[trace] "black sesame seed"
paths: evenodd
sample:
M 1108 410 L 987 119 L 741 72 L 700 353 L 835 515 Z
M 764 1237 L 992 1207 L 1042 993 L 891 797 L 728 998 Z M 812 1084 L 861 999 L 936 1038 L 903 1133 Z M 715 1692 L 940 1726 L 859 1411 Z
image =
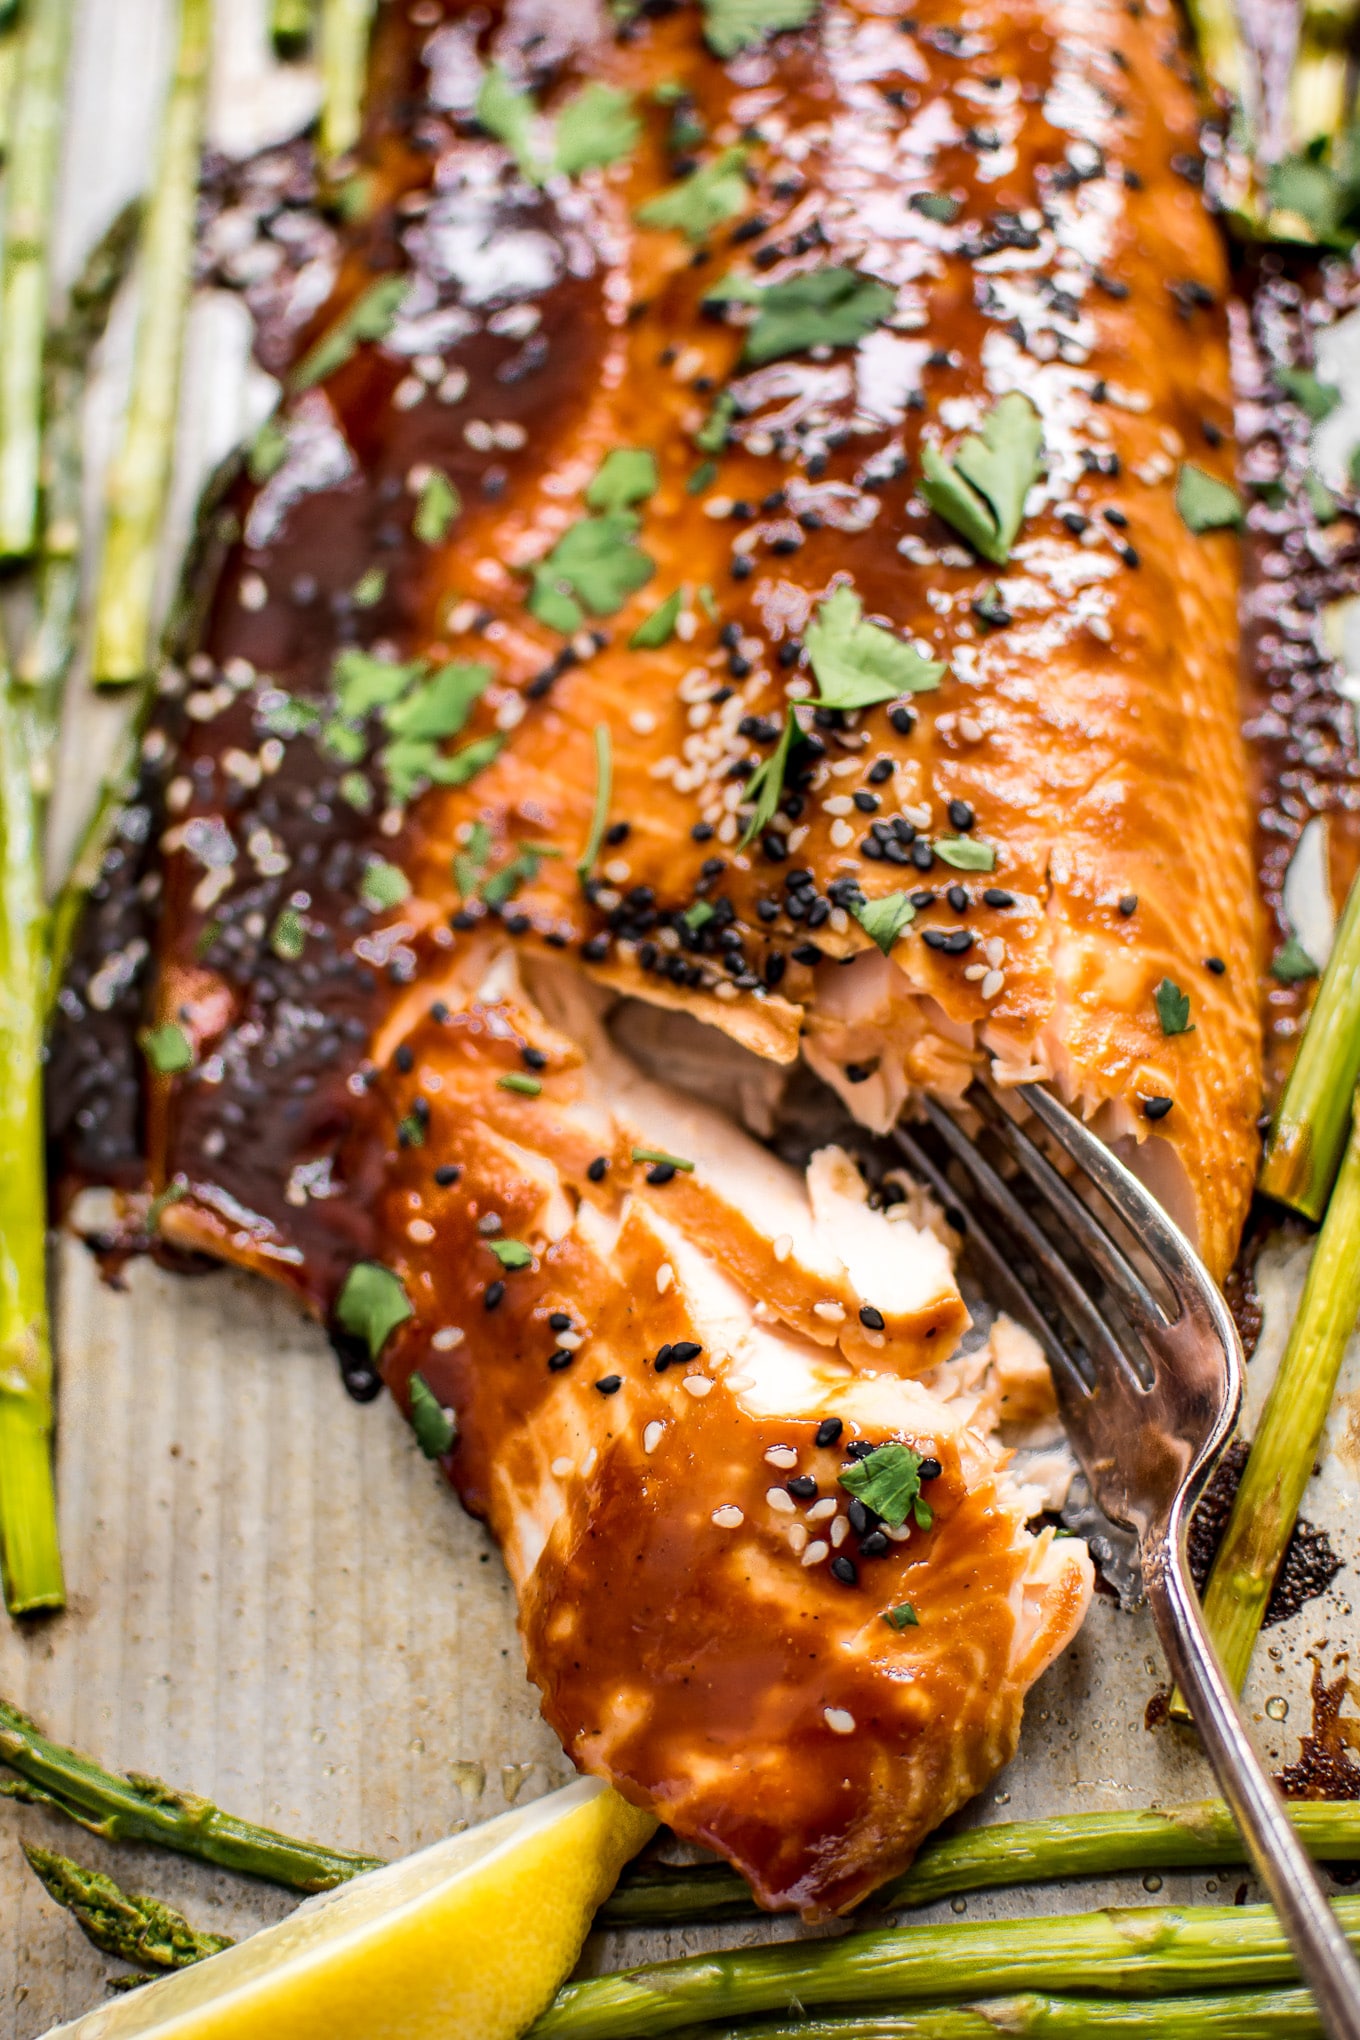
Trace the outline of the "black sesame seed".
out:
M 582 944 L 581 951 L 583 959 L 591 962 L 602 961 L 607 957 L 609 948 L 609 936 L 603 932 L 591 937 Z
M 1118 901 L 1118 910 L 1121 915 L 1126 918 L 1130 917 L 1136 912 L 1138 904 L 1138 896 L 1134 894 L 1126 894 Z
M 1212 975 L 1221 976 L 1225 975 L 1227 966 L 1223 959 L 1216 956 L 1212 956 L 1204 958 L 1204 966 Z
M 876 785 L 881 784 L 892 777 L 895 768 L 892 760 L 888 758 L 881 758 L 871 766 L 866 776 L 870 784 Z
M 941 1476 L 942 1469 L 941 1463 L 937 1458 L 931 1457 L 923 1457 L 918 1470 L 920 1480 L 932 1480 Z
M 993 908 L 1006 908 L 1015 904 L 1013 895 L 1001 888 L 989 887 L 983 892 L 984 903 Z
M 857 790 L 852 797 L 854 805 L 861 812 L 870 814 L 876 813 L 881 804 L 879 797 L 865 790 Z
M 751 577 L 755 569 L 753 560 L 745 554 L 737 554 L 732 557 L 730 565 L 730 572 L 733 580 L 742 582 Z
M 434 1001 L 430 1008 L 430 1017 L 438 1024 L 446 1024 L 450 1017 L 449 1007 L 441 1001 Z
M 548 1057 L 544 1052 L 533 1046 L 525 1044 L 521 1049 L 521 1057 L 526 1067 L 532 1070 L 540 1070 L 547 1067 Z
M 606 1396 L 615 1394 L 622 1387 L 622 1377 L 618 1374 L 610 1374 L 598 1379 L 594 1384 L 597 1391 Z
M 675 1165 L 670 1162 L 660 1162 L 652 1165 L 647 1171 L 646 1180 L 649 1185 L 662 1186 L 670 1183 L 676 1175 Z
M 889 712 L 889 720 L 894 730 L 901 735 L 910 735 L 915 726 L 916 719 L 913 711 L 904 705 L 898 705 Z
M 933 892 L 923 889 L 918 889 L 909 896 L 911 903 L 918 911 L 933 906 L 936 901 L 936 896 Z
M 965 832 L 973 828 L 976 819 L 974 811 L 969 803 L 961 799 L 953 799 L 948 804 L 948 817 L 952 826 L 961 832 Z
M 1128 518 L 1121 510 L 1112 506 L 1106 506 L 1101 513 L 1105 521 L 1114 527 L 1121 530 L 1127 528 Z
M 918 840 L 911 846 L 910 861 L 916 868 L 924 872 L 932 869 L 935 860 L 931 846 L 923 840 Z
M 1166 1117 L 1172 1109 L 1173 1101 L 1169 1096 L 1157 1095 L 1141 1100 L 1145 1117 L 1151 1121 L 1157 1121 Z
M 671 1350 L 671 1356 L 673 1363 L 681 1365 L 688 1364 L 699 1358 L 703 1351 L 702 1345 L 692 1340 L 683 1340 L 674 1343 Z
M 586 1172 L 588 1179 L 595 1184 L 603 1180 L 607 1172 L 609 1164 L 607 1158 L 599 1155 L 588 1164 Z
M 812 1475 L 801 1474 L 789 1478 L 785 1485 L 790 1495 L 799 1500 L 810 1500 L 815 1498 L 818 1492 L 818 1483 Z
M 703 843 L 712 839 L 715 832 L 712 825 L 702 821 L 692 826 L 690 833 L 691 839 L 697 843 Z
M 823 1448 L 835 1445 L 843 1434 L 843 1420 L 836 1417 L 830 1417 L 821 1421 L 815 1433 L 814 1444 Z
M 875 1529 L 862 1539 L 858 1547 L 861 1558 L 873 1558 L 886 1555 L 891 1548 L 889 1539 L 882 1530 Z
M 846 1585 L 855 1585 L 858 1581 L 858 1570 L 853 1560 L 843 1554 L 839 1554 L 831 1559 L 829 1570 L 836 1579 Z
M 851 1532 L 857 1536 L 864 1536 L 874 1527 L 875 1519 L 861 1499 L 853 1496 L 847 1504 L 847 1517 Z
M 549 1328 L 556 1333 L 561 1333 L 571 1329 L 573 1321 L 569 1313 L 557 1311 L 550 1314 L 548 1318 Z
M 1128 544 L 1116 545 L 1115 549 L 1123 564 L 1132 569 L 1138 569 L 1141 564 L 1141 558 L 1135 547 Z
M 631 825 L 628 821 L 624 820 L 613 823 L 606 831 L 604 841 L 607 846 L 616 847 L 626 841 L 631 831 Z
M 1201 422 L 1201 432 L 1207 444 L 1214 449 L 1218 447 L 1223 443 L 1224 433 L 1213 421 L 1204 418 Z
M 484 1295 L 484 1308 L 489 1311 L 496 1309 L 504 1298 L 506 1287 L 504 1280 L 496 1280 L 487 1286 Z
M 562 1371 L 571 1365 L 575 1355 L 571 1350 L 564 1348 L 559 1348 L 550 1353 L 547 1364 L 549 1371 L 556 1372 Z
M 403 1074 L 409 1074 L 414 1066 L 414 1054 L 409 1045 L 403 1043 L 396 1048 L 394 1055 L 394 1062 L 397 1070 Z
M 969 896 L 964 887 L 958 884 L 953 884 L 948 888 L 946 897 L 951 908 L 956 912 L 962 913 L 967 910 L 970 903 Z
M 674 1356 L 673 1346 L 669 1343 L 665 1343 L 658 1349 L 653 1362 L 655 1369 L 658 1374 L 664 1373 L 672 1363 Z
M 844 1067 L 844 1075 L 847 1082 L 853 1085 L 857 1085 L 867 1081 L 874 1073 L 877 1066 L 876 1062 L 868 1063 L 847 1063 Z
M 440 1187 L 448 1187 L 457 1183 L 460 1179 L 462 1171 L 460 1166 L 456 1164 L 444 1164 L 436 1167 L 433 1173 L 435 1183 Z
M 885 1320 L 881 1312 L 875 1307 L 869 1304 L 865 1304 L 860 1307 L 859 1314 L 860 1322 L 868 1329 L 875 1331 L 881 1331 L 885 1329 Z
M 851 1442 L 846 1448 L 847 1456 L 852 1460 L 859 1461 L 869 1456 L 877 1449 L 870 1440 L 860 1439 Z

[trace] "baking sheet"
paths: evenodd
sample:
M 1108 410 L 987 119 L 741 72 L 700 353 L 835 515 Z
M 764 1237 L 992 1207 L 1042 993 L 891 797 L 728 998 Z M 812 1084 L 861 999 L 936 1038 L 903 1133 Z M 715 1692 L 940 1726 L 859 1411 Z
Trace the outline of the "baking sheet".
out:
M 510 1590 L 490 1541 L 461 1511 L 386 1400 L 361 1408 L 345 1397 L 327 1341 L 283 1298 L 232 1271 L 177 1278 L 141 1262 L 111 1291 L 77 1242 L 56 1248 L 60 1385 L 59 1486 L 71 1605 L 60 1619 L 22 1632 L 0 1621 L 0 1691 L 62 1738 L 116 1766 L 158 1773 L 247 1817 L 372 1853 L 402 1853 L 562 1783 L 570 1772 L 523 1675 Z M 1019 1757 L 963 1817 L 969 1821 L 1174 1802 L 1212 1789 L 1192 1737 L 1168 1726 L 1145 1728 L 1144 1709 L 1165 1680 L 1148 1618 L 1100 1595 L 1075 1646 L 1032 1692 Z M 39 1839 L 181 1906 L 200 1927 L 238 1935 L 283 1915 L 291 1898 L 168 1855 L 104 1845 L 49 1815 L 0 1800 L 0 2040 L 30 2040 L 100 1999 L 111 1968 L 37 1886 L 17 1847 L 21 1835 Z M 122 200 L 143 185 L 170 40 L 165 0 L 84 0 L 79 12 L 59 250 L 64 277 Z M 1293 1761 L 1310 1723 L 1311 1652 L 1331 1678 L 1353 1632 L 1360 1438 L 1360 1338 L 1353 1340 L 1321 1470 L 1304 1507 L 1346 1563 L 1329 1592 L 1265 1634 L 1247 1694 L 1260 1748 L 1273 1763 Z M 230 300 L 205 299 L 193 314 L 175 520 L 183 526 L 199 475 L 259 414 L 268 393 L 244 370 L 245 316 Z M 261 0 L 223 0 L 212 125 L 222 144 L 242 149 L 302 118 L 316 90 L 309 73 L 267 63 Z M 81 813 L 81 792 L 113 738 L 118 712 L 76 686 L 53 831 L 58 850 Z M 1259 1270 L 1267 1323 L 1250 1375 L 1252 1406 L 1259 1408 L 1306 1265 L 1307 1243 L 1286 1236 L 1268 1248 Z M 1152 1877 L 957 1899 L 932 1911 L 984 1917 L 1147 1899 Z M 593 1968 L 800 1931 L 773 1920 L 749 1926 L 596 1937 L 584 1961 Z M 111 441 L 136 311 L 131 293 L 111 328 L 106 374 L 88 409 L 91 463 Z M 1164 1898 L 1231 1896 L 1249 1879 L 1234 1872 L 1166 1877 Z

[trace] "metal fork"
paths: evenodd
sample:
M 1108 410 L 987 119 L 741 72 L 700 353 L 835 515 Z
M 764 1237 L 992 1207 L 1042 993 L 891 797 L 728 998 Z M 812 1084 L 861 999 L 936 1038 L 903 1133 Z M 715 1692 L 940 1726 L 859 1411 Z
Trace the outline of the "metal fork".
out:
M 1243 1716 L 1203 1621 L 1188 1565 L 1186 1536 L 1193 1505 L 1236 1420 L 1243 1388 L 1243 1355 L 1233 1319 L 1198 1256 L 1149 1192 L 1086 1127 L 1038 1085 L 1017 1087 L 1043 1131 L 1074 1164 L 1109 1216 L 1104 1223 L 1025 1129 L 978 1083 L 965 1100 L 1028 1183 L 1024 1201 L 951 1112 L 928 1100 L 923 1113 L 947 1155 L 961 1165 L 988 1221 L 963 1208 L 943 1169 L 910 1130 L 899 1125 L 893 1137 L 913 1172 L 933 1189 L 969 1241 L 993 1294 L 1037 1337 L 1049 1357 L 1066 1430 L 1096 1499 L 1108 1516 L 1138 1534 L 1145 1591 L 1171 1672 L 1186 1701 L 1221 1786 L 1333 2040 L 1360 2040 L 1360 1968 L 1249 1738 Z M 1015 1269 L 1026 1264 L 1050 1308 L 1042 1311 Z

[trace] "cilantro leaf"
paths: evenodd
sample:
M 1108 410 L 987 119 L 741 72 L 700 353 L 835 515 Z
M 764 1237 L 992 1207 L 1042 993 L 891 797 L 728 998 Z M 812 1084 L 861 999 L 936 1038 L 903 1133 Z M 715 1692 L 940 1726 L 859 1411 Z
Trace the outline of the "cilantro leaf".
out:
M 844 1468 L 839 1477 L 839 1484 L 849 1493 L 859 1499 L 891 1528 L 899 1528 L 914 1511 L 920 1495 L 922 1456 L 901 1443 L 891 1441 Z
M 932 848 L 941 861 L 955 869 L 990 872 L 996 868 L 996 852 L 994 846 L 970 836 L 935 838 Z
M 367 777 L 360 771 L 348 771 L 341 776 L 337 790 L 346 803 L 359 812 L 368 813 L 373 808 L 375 796 L 373 788 Z
M 687 495 L 695 496 L 704 492 L 717 477 L 718 470 L 717 463 L 710 458 L 701 463 L 686 480 L 685 486 Z
M 531 1249 L 519 1241 L 509 1238 L 493 1238 L 484 1242 L 503 1268 L 510 1270 L 518 1270 L 532 1265 L 534 1257 Z
M 403 663 L 380 658 L 356 648 L 348 648 L 335 659 L 332 676 L 340 714 L 346 721 L 357 722 L 374 709 L 394 702 L 425 674 L 427 669 L 422 661 Z
M 410 885 L 400 868 L 385 860 L 373 859 L 366 865 L 361 882 L 360 893 L 363 903 L 374 911 L 381 911 L 400 905 L 410 894 Z
M 999 399 L 982 422 L 979 434 L 968 434 L 950 462 L 932 445 L 922 447 L 922 493 L 931 508 L 988 560 L 1004 565 L 1023 520 L 1026 495 L 1041 473 L 1042 425 L 1035 407 L 1023 393 L 1011 392 Z
M 653 495 L 660 484 L 655 456 L 647 449 L 614 448 L 608 454 L 585 491 L 585 502 L 591 510 L 605 512 L 627 510 Z
M 1192 463 L 1181 465 L 1177 478 L 1175 497 L 1177 510 L 1188 529 L 1197 534 L 1220 528 L 1241 528 L 1244 521 L 1243 505 L 1235 490 Z
M 555 857 L 561 854 L 556 848 L 547 845 L 524 844 L 508 863 L 483 882 L 479 895 L 490 906 L 502 906 L 514 897 L 521 884 L 531 883 L 538 873 L 545 858 Z
M 442 542 L 462 508 L 461 498 L 457 489 L 441 470 L 431 468 L 422 483 L 412 526 L 413 534 L 420 543 L 432 546 Z
M 285 907 L 278 914 L 270 931 L 269 944 L 274 955 L 283 961 L 294 961 L 300 958 L 304 952 L 306 940 L 306 931 L 297 911 L 291 907 Z
M 585 846 L 576 866 L 577 874 L 583 884 L 591 873 L 603 842 L 612 792 L 612 750 L 611 735 L 608 725 L 600 723 L 594 729 L 594 743 L 596 763 L 596 789 L 590 828 Z
M 744 279 L 731 279 L 713 295 L 756 305 L 757 317 L 747 332 L 742 359 L 756 365 L 819 345 L 837 347 L 855 345 L 893 312 L 897 295 L 889 285 L 845 267 L 825 267 L 762 288 Z
M 1283 945 L 1277 950 L 1270 966 L 1272 975 L 1280 982 L 1288 984 L 1304 981 L 1319 976 L 1319 968 L 1295 935 L 1291 934 Z
M 909 1627 L 919 1626 L 919 1618 L 913 1604 L 905 1602 L 884 1613 L 883 1618 L 894 1630 L 902 1631 Z
M 1191 1005 L 1189 997 L 1170 977 L 1164 977 L 1156 989 L 1154 1000 L 1163 1035 L 1172 1036 L 1194 1031 L 1190 1018 Z
M 413 1315 L 413 1309 L 398 1276 L 380 1263 L 361 1261 L 350 1267 L 336 1301 L 334 1318 L 343 1330 L 364 1341 L 373 1360 L 377 1360 L 391 1332 Z
M 475 101 L 475 118 L 486 131 L 506 146 L 527 181 L 539 186 L 544 180 L 544 171 L 536 156 L 533 144 L 537 116 L 532 97 L 514 86 L 502 66 L 493 62 L 484 74 Z
M 1303 476 L 1303 488 L 1314 518 L 1319 525 L 1325 526 L 1335 521 L 1340 512 L 1340 506 L 1335 496 L 1311 469 Z
M 438 784 L 449 786 L 461 786 L 492 764 L 498 756 L 506 741 L 504 734 L 497 733 L 468 743 L 450 756 L 441 756 L 430 776 Z
M 723 60 L 759 43 L 771 34 L 803 27 L 813 17 L 818 0 L 702 0 L 705 37 L 713 53 Z
M 452 661 L 385 707 L 383 721 L 393 736 L 410 739 L 438 739 L 456 735 L 463 729 L 473 708 L 494 676 L 491 666 L 479 663 Z
M 737 414 L 737 402 L 731 391 L 720 392 L 707 419 L 694 435 L 694 443 L 701 451 L 711 454 L 721 453 L 728 445 L 731 425 Z
M 630 595 L 650 579 L 655 563 L 634 544 L 640 521 L 631 512 L 616 510 L 581 519 L 564 533 L 548 554 L 531 565 L 532 586 L 527 604 L 533 616 L 568 636 L 583 626 L 586 611 L 596 615 L 614 615 Z
M 289 436 L 286 428 L 276 415 L 271 415 L 260 428 L 250 449 L 247 459 L 248 470 L 251 481 L 258 485 L 263 484 L 281 467 L 287 456 L 289 448 Z
M 370 567 L 362 575 L 351 591 L 351 599 L 359 608 L 371 608 L 381 600 L 387 586 L 387 574 L 382 568 Z
M 744 173 L 747 151 L 736 145 L 671 185 L 637 209 L 638 224 L 652 229 L 680 231 L 692 244 L 704 241 L 716 227 L 746 211 L 751 195 Z
M 738 847 L 743 848 L 757 835 L 766 829 L 777 812 L 792 746 L 802 733 L 791 705 L 787 712 L 785 725 L 774 751 L 765 759 L 746 783 L 745 798 L 755 802 L 754 808 Z
M 444 1457 L 456 1441 L 458 1433 L 457 1423 L 451 1411 L 442 1406 L 419 1371 L 412 1374 L 408 1383 L 409 1421 L 420 1450 L 429 1460 Z
M 915 909 L 906 893 L 898 891 L 878 899 L 866 901 L 851 907 L 852 915 L 885 955 L 889 955 L 898 938 L 915 917 Z
M 1274 370 L 1275 380 L 1285 392 L 1305 413 L 1312 422 L 1319 423 L 1328 417 L 1342 402 L 1342 391 L 1334 384 L 1322 382 L 1313 372 L 1300 368 L 1284 367 Z
M 554 161 L 557 169 L 570 178 L 589 168 L 605 167 L 631 153 L 640 138 L 643 125 L 633 109 L 632 97 L 626 92 L 592 80 L 563 107 L 557 121 Z
M 321 720 L 321 710 L 317 703 L 309 699 L 271 690 L 262 700 L 260 720 L 264 728 L 272 734 L 286 739 L 316 728 Z
M 880 626 L 863 620 L 862 603 L 851 587 L 843 583 L 820 606 L 804 637 L 809 659 L 821 691 L 814 705 L 824 708 L 855 710 L 894 700 L 904 693 L 936 689 L 947 665 L 926 659 L 914 647 Z
M 474 893 L 487 865 L 492 844 L 491 832 L 485 822 L 479 819 L 473 823 L 465 844 L 455 854 L 452 864 L 452 874 L 461 896 L 465 901 Z
M 716 910 L 708 900 L 697 900 L 684 912 L 682 918 L 686 926 L 693 932 L 697 932 L 713 920 Z
M 919 214 L 939 224 L 951 224 L 962 209 L 962 202 L 946 194 L 922 191 L 914 194 L 908 200 L 909 207 Z
M 374 282 L 309 350 L 287 380 L 291 391 L 303 391 L 328 377 L 349 360 L 362 343 L 380 341 L 392 327 L 413 280 L 408 276 L 387 276 Z
M 653 649 L 665 645 L 673 636 L 683 600 L 683 588 L 678 588 L 639 624 L 629 639 L 630 649 Z
M 165 1022 L 155 1027 L 142 1030 L 138 1038 L 147 1060 L 154 1071 L 160 1075 L 179 1074 L 193 1067 L 195 1059 L 193 1045 L 185 1029 L 176 1022 Z
M 1360 183 L 1355 172 L 1353 141 L 1348 148 L 1343 141 L 1342 147 L 1288 156 L 1270 167 L 1266 183 L 1271 210 L 1296 215 L 1309 235 L 1330 248 L 1348 248 L 1353 244 L 1360 215 Z M 1300 238 L 1286 231 L 1288 238 Z

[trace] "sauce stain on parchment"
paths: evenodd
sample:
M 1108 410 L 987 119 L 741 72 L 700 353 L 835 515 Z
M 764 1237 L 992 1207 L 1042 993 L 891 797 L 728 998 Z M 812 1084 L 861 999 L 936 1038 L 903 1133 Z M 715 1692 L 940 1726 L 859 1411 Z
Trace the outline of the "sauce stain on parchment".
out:
M 1346 1657 L 1339 1657 L 1334 1661 L 1341 1669 L 1330 1683 L 1324 1677 L 1321 1661 L 1314 1657 L 1311 1685 L 1312 1721 L 1310 1732 L 1301 1738 L 1299 1759 L 1276 1774 L 1281 1791 L 1291 1800 L 1360 1800 L 1360 1769 L 1350 1753 L 1360 1751 L 1360 1717 L 1342 1717 L 1342 1705 L 1347 1699 L 1360 1706 L 1360 1684 L 1350 1677 Z

